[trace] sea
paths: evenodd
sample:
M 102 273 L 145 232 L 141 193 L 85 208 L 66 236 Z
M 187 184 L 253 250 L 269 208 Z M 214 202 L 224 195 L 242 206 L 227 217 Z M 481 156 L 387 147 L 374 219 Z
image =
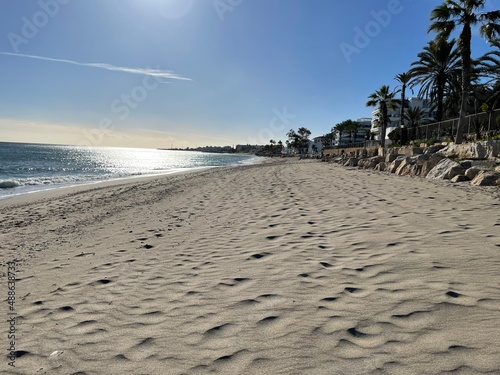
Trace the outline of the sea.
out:
M 257 162 L 259 157 L 250 155 L 234 154 L 209 153 L 194 151 L 149 149 L 137 148 L 94 147 L 0 142 L 0 199 L 40 191 L 84 184 L 91 184 L 102 181 L 168 174 L 184 171 L 225 166 L 252 164 Z

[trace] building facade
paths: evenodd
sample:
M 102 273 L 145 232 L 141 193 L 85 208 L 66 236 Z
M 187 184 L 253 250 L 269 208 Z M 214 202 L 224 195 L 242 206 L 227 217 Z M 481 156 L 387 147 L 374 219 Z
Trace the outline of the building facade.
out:
M 407 99 L 406 98 L 405 111 L 412 108 L 420 107 L 425 114 L 424 118 L 422 120 L 423 123 L 428 122 L 433 122 L 436 114 L 434 109 L 432 108 L 431 103 L 428 99 L 420 99 L 416 97 L 412 97 Z M 401 126 L 401 106 L 397 105 L 399 106 L 394 110 L 389 108 L 388 113 L 390 122 L 387 126 L 386 133 L 386 145 L 390 145 L 390 141 L 388 137 L 388 134 L 397 128 Z M 378 125 L 378 121 L 379 109 L 375 109 L 372 113 L 371 124 L 371 131 L 374 135 L 374 140 L 380 140 L 380 133 L 381 129 Z

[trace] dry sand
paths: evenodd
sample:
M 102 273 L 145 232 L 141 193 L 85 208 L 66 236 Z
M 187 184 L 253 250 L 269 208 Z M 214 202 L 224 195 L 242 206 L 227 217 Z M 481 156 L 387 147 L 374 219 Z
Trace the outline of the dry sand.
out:
M 7 296 L 6 262 L 17 258 L 16 309 L 18 314 L 15 368 L 7 366 L 7 300 L 2 301 L 2 373 L 23 374 L 459 374 L 500 374 L 500 200 L 491 191 L 357 170 L 319 162 L 279 160 L 269 164 L 206 171 L 26 197 L 0 202 L 2 295 Z

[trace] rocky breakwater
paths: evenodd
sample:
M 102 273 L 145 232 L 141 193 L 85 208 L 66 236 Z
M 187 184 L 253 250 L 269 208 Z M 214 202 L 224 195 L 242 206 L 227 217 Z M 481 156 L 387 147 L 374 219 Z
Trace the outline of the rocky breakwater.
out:
M 348 167 L 355 167 L 365 169 L 373 169 L 404 176 L 418 176 L 431 179 L 449 180 L 454 183 L 465 182 L 478 186 L 500 186 L 500 141 L 488 141 L 456 145 L 452 144 L 439 144 L 428 147 L 406 147 L 386 149 L 379 149 L 376 156 L 344 154 L 330 160 Z

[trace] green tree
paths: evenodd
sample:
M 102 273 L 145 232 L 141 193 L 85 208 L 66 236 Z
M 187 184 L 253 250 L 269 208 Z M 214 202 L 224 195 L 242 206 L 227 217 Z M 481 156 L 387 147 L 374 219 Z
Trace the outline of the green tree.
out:
M 289 139 L 290 144 L 293 148 L 297 149 L 302 152 L 307 148 L 309 140 L 308 138 L 311 134 L 310 130 L 304 127 L 301 127 L 296 131 L 292 129 L 286 134 Z
M 455 40 L 449 42 L 443 39 L 431 40 L 423 51 L 418 54 L 419 60 L 412 63 L 412 67 L 409 72 L 412 77 L 413 84 L 421 85 L 418 95 L 421 98 L 428 98 L 434 102 L 437 108 L 435 119 L 440 122 L 443 118 L 444 112 L 444 104 L 445 92 L 451 85 L 454 78 L 460 74 L 460 64 L 459 60 L 460 56 L 455 46 Z
M 366 107 L 377 107 L 379 112 L 381 116 L 381 147 L 385 147 L 385 143 L 386 133 L 387 126 L 390 121 L 388 111 L 390 109 L 396 109 L 400 103 L 399 100 L 394 98 L 395 93 L 390 91 L 390 87 L 387 85 L 383 85 L 381 88 L 373 93 L 368 97 L 369 99 L 366 103 Z
M 395 79 L 401 86 L 401 106 L 400 121 L 400 125 L 404 125 L 405 114 L 406 98 L 406 90 L 409 85 L 412 78 L 411 74 L 408 72 L 403 72 L 405 73 L 396 74 Z
M 357 122 L 352 120 L 348 120 L 344 123 L 346 123 L 346 129 L 349 133 L 349 143 L 353 143 L 353 136 L 355 140 L 360 127 L 360 124 Z
M 457 128 L 455 143 L 460 144 L 463 140 L 463 135 L 468 107 L 468 97 L 470 89 L 472 64 L 471 51 L 472 26 L 480 24 L 479 31 L 482 36 L 489 40 L 491 40 L 500 34 L 500 11 L 480 12 L 484 7 L 486 0 L 445 0 L 443 3 L 432 10 L 430 18 L 431 22 L 428 32 L 435 31 L 439 39 L 448 40 L 451 34 L 457 27 L 461 28 L 458 44 L 458 48 L 460 52 L 462 68 L 462 89 L 459 122 Z
M 333 142 L 336 138 L 335 131 L 334 133 L 333 127 L 332 129 L 329 133 L 325 134 L 321 137 L 321 141 L 324 149 L 326 148 L 330 148 L 333 146 Z
M 477 66 L 479 71 L 486 80 L 484 84 L 487 94 L 484 98 L 483 102 L 487 104 L 490 111 L 492 111 L 499 108 L 500 100 L 500 39 L 497 39 L 490 42 L 490 44 L 493 49 L 481 57 L 479 58 Z
M 416 131 L 417 126 L 421 124 L 423 119 L 426 117 L 426 113 L 418 106 L 412 108 L 410 108 L 406 111 L 405 116 L 405 118 L 408 122 L 408 126 L 411 130 L 411 137 L 413 141 L 416 137 L 417 132 Z

